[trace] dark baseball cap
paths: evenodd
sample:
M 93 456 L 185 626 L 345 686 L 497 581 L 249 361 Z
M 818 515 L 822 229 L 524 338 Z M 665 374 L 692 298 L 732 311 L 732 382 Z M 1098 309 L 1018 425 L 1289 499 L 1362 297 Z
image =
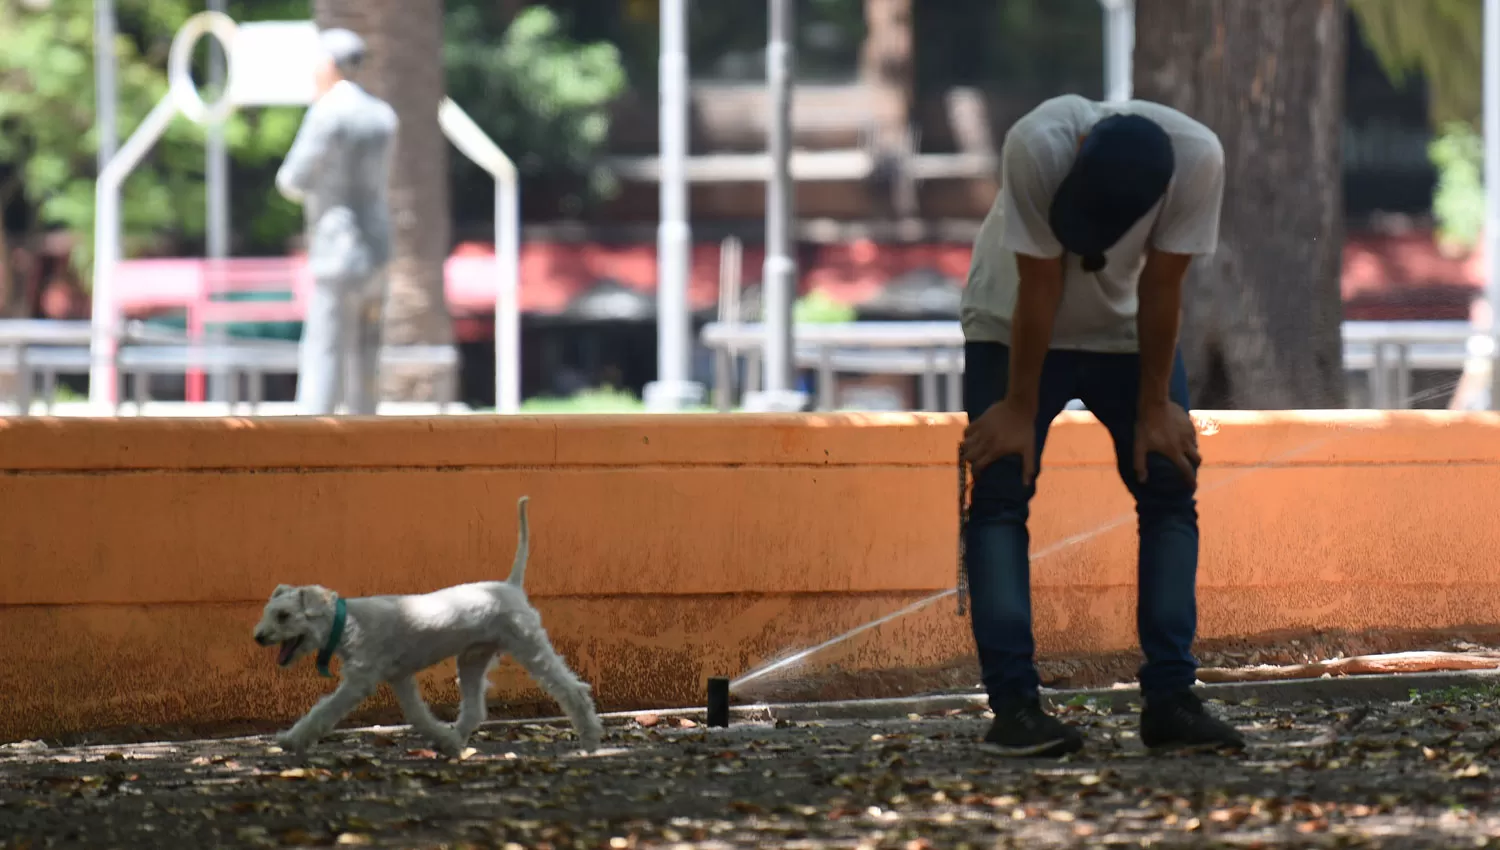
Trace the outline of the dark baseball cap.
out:
M 1095 124 L 1080 145 L 1073 166 L 1057 190 L 1049 212 L 1049 222 L 1055 237 L 1067 252 L 1080 256 L 1085 271 L 1098 271 L 1106 265 L 1105 253 L 1164 197 L 1173 175 L 1175 162 L 1171 139 L 1157 123 L 1138 115 L 1122 114 L 1106 117 Z

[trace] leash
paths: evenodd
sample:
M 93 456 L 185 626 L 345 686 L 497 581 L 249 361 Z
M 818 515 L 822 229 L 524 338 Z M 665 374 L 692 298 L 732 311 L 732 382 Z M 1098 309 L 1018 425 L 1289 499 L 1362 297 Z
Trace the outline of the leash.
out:
M 328 666 L 341 640 L 345 627 L 347 616 L 347 607 L 344 598 L 338 597 L 335 602 L 335 608 L 334 619 L 328 639 L 324 647 L 319 650 L 316 660 L 318 672 L 325 677 L 332 677 Z
M 967 615 L 969 590 L 968 585 L 968 574 L 966 558 L 966 533 L 969 517 L 968 485 L 967 466 L 964 460 L 962 444 L 959 444 L 957 461 L 958 487 L 958 546 L 956 594 L 957 598 L 957 615 L 962 616 Z

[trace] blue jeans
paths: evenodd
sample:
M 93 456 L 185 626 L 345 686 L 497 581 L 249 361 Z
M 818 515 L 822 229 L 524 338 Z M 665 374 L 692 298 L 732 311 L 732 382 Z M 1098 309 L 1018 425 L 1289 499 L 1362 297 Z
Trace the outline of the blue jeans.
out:
M 1072 398 L 1080 399 L 1109 432 L 1115 447 L 1119 472 L 1136 502 L 1139 528 L 1137 627 L 1145 662 L 1139 674 L 1143 694 L 1158 694 L 1190 688 L 1195 681 L 1197 662 L 1190 652 L 1196 629 L 1195 585 L 1199 542 L 1195 490 L 1170 461 L 1158 454 L 1149 454 L 1147 482 L 1139 482 L 1134 470 L 1133 451 L 1139 380 L 1138 355 L 1052 350 L 1044 361 L 1036 428 L 1038 470 L 1050 423 Z M 966 556 L 974 632 L 984 684 L 992 700 L 1034 696 L 1041 682 L 1035 666 L 1030 585 L 1028 515 L 1035 487 L 1022 485 L 1020 456 L 1010 456 L 994 462 L 975 478 L 966 537 Z M 1009 347 L 996 343 L 966 343 L 965 406 L 971 421 L 1005 396 L 1008 376 Z M 1179 351 L 1170 384 L 1170 398 L 1185 409 L 1189 405 L 1186 375 Z

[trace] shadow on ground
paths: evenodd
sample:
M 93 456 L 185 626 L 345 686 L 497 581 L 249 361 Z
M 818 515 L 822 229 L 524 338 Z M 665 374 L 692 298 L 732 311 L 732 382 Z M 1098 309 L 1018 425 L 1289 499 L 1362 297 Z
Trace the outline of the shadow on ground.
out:
M 403 728 L 343 731 L 301 758 L 278 751 L 263 737 L 88 748 L 0 747 L 0 846 L 217 847 L 294 846 L 636 848 L 666 846 L 733 847 L 1355 847 L 1432 848 L 1500 846 L 1500 813 L 1491 766 L 1500 751 L 1495 692 L 1444 693 L 1394 705 L 1278 708 L 1217 706 L 1254 741 L 1243 757 L 1148 756 L 1135 738 L 1135 715 L 1074 704 L 1066 713 L 1090 738 L 1085 754 L 1065 761 L 1002 761 L 975 744 L 988 720 L 974 712 L 859 723 L 753 725 L 711 731 L 684 719 L 655 718 L 612 725 L 604 752 L 586 756 L 571 751 L 572 731 L 543 725 L 486 727 L 465 760 L 440 759 Z

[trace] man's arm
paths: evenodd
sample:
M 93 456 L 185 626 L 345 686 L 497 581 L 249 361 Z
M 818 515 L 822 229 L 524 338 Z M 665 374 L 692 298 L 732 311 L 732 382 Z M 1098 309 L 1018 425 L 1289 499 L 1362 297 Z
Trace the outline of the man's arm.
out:
M 1139 279 L 1137 324 L 1140 362 L 1139 400 L 1141 407 L 1164 404 L 1169 401 L 1169 388 L 1180 327 L 1183 282 L 1192 259 L 1191 255 L 1168 253 L 1152 249 L 1148 255 Z
M 320 101 L 309 108 L 290 149 L 276 176 L 276 186 L 283 196 L 295 202 L 301 202 L 311 187 L 311 177 L 323 167 L 334 145 L 336 134 L 336 119 L 326 107 L 326 103 Z
M 1057 309 L 1061 299 L 1064 279 L 1064 253 L 1051 229 L 1048 214 L 1053 194 L 1065 168 L 1052 161 L 1044 168 L 1038 157 L 1054 153 L 1045 147 L 1033 152 L 1032 136 L 1012 130 L 1002 149 L 1003 247 L 1015 253 L 1018 284 L 1016 302 L 1011 319 L 1010 354 L 1006 401 L 1022 412 L 1034 414 L 1038 404 L 1042 368 L 1051 341 Z
M 1170 380 L 1180 328 L 1184 279 L 1194 256 L 1209 255 L 1216 251 L 1225 180 L 1224 154 L 1219 141 L 1209 134 L 1182 150 L 1188 167 L 1178 174 L 1160 217 L 1139 279 L 1137 325 L 1140 356 L 1140 401 L 1143 410 L 1146 405 L 1165 405 L 1169 400 Z
M 1017 253 L 1016 257 L 1018 280 L 1017 300 L 1011 321 L 1011 342 L 1006 400 L 1019 410 L 1035 416 L 1039 403 L 1040 379 L 1044 362 L 1050 345 L 1057 309 L 1061 299 L 1064 278 L 1062 258 L 1039 258 Z

